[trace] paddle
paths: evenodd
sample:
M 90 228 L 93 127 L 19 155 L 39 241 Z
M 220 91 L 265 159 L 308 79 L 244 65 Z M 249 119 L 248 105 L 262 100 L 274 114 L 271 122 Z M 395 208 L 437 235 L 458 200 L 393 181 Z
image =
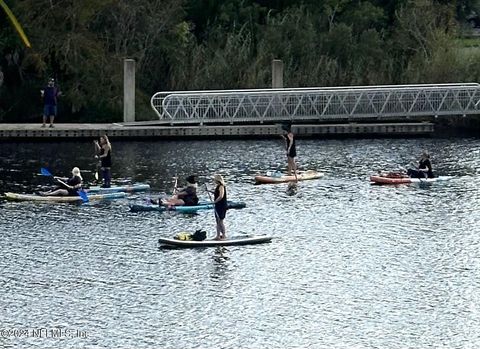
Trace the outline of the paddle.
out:
M 174 186 L 173 188 L 172 195 L 175 195 L 175 193 L 177 189 L 178 180 L 178 176 L 176 174 L 175 179 Z
M 99 171 L 101 171 L 101 160 L 96 157 L 99 156 L 100 152 L 100 146 L 97 139 L 93 141 L 95 148 L 95 157 L 98 161 L 97 160 L 96 167 L 94 173 L 94 177 L 97 182 L 97 186 L 98 185 L 99 175 Z
M 48 169 L 42 167 L 40 170 L 41 170 L 41 174 L 45 176 L 49 176 L 54 177 L 50 172 Z
M 70 186 L 58 178 L 54 176 L 50 172 L 48 169 L 42 167 L 40 170 L 41 174 L 45 176 L 52 177 L 62 184 L 67 187 L 69 187 Z M 83 189 L 78 189 L 77 192 L 81 198 L 84 203 L 89 202 L 89 199 L 86 193 Z
M 206 183 L 204 183 L 205 189 L 209 197 L 211 204 L 212 202 L 212 205 L 214 200 L 212 198 L 209 190 Z M 215 212 L 216 214 L 216 211 Z
M 159 195 L 158 201 L 149 197 L 148 197 L 145 199 L 148 204 L 153 204 L 157 205 L 162 206 L 162 200 L 166 198 L 168 199 L 170 197 L 166 192 L 163 194 Z M 177 189 L 178 178 L 177 176 L 173 177 L 171 177 L 175 179 L 173 188 L 172 192 L 172 196 L 176 194 L 175 193 Z
M 83 189 L 79 189 L 77 192 L 81 198 L 84 203 L 85 203 L 89 202 L 89 200 L 88 196 L 84 190 Z
M 213 209 L 216 221 L 217 221 L 218 217 L 218 213 L 216 211 L 214 201 L 207 186 L 207 183 L 204 183 L 205 189 L 208 195 L 210 201 L 213 206 Z

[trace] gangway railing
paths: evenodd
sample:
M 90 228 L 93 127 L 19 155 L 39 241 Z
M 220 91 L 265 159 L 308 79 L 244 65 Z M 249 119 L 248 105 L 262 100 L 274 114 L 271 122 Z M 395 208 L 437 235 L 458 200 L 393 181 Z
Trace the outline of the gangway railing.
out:
M 397 85 L 311 88 L 230 90 L 190 91 L 173 91 L 156 93 L 151 99 L 151 105 L 162 123 L 177 124 L 234 123 L 263 123 L 289 120 L 306 122 L 310 121 L 349 120 L 374 118 L 378 120 L 392 118 L 406 118 L 422 116 L 463 115 L 479 113 L 480 103 L 480 85 L 476 83 L 451 83 L 443 84 Z

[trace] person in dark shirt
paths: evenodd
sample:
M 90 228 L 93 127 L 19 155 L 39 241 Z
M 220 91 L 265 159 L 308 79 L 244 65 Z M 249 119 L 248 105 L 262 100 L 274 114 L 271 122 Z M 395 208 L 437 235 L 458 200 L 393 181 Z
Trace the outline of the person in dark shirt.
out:
M 187 186 L 183 188 L 174 190 L 174 194 L 170 199 L 159 200 L 159 205 L 170 206 L 194 206 L 198 204 L 197 188 L 197 184 L 196 177 L 193 175 L 186 177 Z
M 82 188 L 82 178 L 80 170 L 77 166 L 72 169 L 72 177 L 65 182 L 60 179 L 60 177 L 53 177 L 60 185 L 60 187 L 52 191 L 48 192 L 40 193 L 41 195 L 48 196 L 77 196 L 79 195 L 78 191 Z
M 221 240 L 226 239 L 226 230 L 225 226 L 224 221 L 228 207 L 226 185 L 225 187 L 225 182 L 222 176 L 217 173 L 214 177 L 214 181 L 216 185 L 214 192 L 214 200 L 213 202 L 215 206 L 216 230 L 216 235 L 215 240 Z
M 42 127 L 46 127 L 47 118 L 50 117 L 50 128 L 54 127 L 53 125 L 55 117 L 57 114 L 57 98 L 62 94 L 59 90 L 55 85 L 55 81 L 53 78 L 49 78 L 47 86 L 40 90 L 43 101 L 44 106 L 43 115 L 43 122 Z
M 297 172 L 295 160 L 296 154 L 297 156 L 296 149 L 296 144 L 293 132 L 292 132 L 290 124 L 284 124 L 281 129 L 285 131 L 285 135 L 282 135 L 282 137 L 285 141 L 287 158 L 287 174 L 288 176 L 292 175 L 292 171 L 297 179 Z
M 429 153 L 426 151 L 424 151 L 419 161 L 418 169 L 408 169 L 407 171 L 407 175 L 412 178 L 434 178 L 434 176 Z
M 95 158 L 100 159 L 100 167 L 102 175 L 103 181 L 102 188 L 110 188 L 111 184 L 111 176 L 112 158 L 111 160 L 112 147 L 106 134 L 100 137 L 100 142 L 94 141 L 96 153 Z

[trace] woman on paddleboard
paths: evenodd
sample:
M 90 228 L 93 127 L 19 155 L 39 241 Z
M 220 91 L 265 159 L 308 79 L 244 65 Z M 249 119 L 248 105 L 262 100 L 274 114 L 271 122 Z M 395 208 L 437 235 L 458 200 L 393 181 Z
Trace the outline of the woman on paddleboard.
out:
M 214 177 L 214 182 L 216 186 L 214 193 L 214 200 L 213 202 L 215 206 L 216 230 L 216 235 L 215 240 L 221 240 L 226 239 L 226 231 L 225 227 L 224 220 L 226 216 L 227 208 L 227 193 L 225 184 L 224 180 L 222 176 L 217 173 Z
M 94 141 L 96 152 L 95 158 L 100 160 L 100 165 L 103 181 L 102 188 L 110 188 L 111 184 L 111 174 L 112 158 L 111 160 L 112 147 L 106 134 L 100 137 L 100 142 Z
M 198 204 L 197 187 L 197 183 L 195 175 L 191 175 L 186 178 L 187 183 L 186 187 L 178 189 L 174 188 L 174 193 L 177 193 L 170 198 L 165 200 L 160 200 L 160 204 L 166 206 L 194 206 Z
M 425 150 L 424 150 L 421 157 L 419 161 L 418 169 L 408 169 L 407 171 L 407 175 L 412 178 L 434 178 L 434 176 L 430 159 L 430 157 L 429 153 Z
M 49 192 L 39 193 L 44 196 L 77 196 L 79 195 L 78 191 L 82 188 L 82 178 L 80 170 L 77 166 L 72 169 L 72 177 L 67 180 L 66 182 L 62 181 L 59 177 L 53 177 L 61 186 L 61 187 Z
M 292 170 L 294 174 L 296 177 L 296 167 L 295 158 L 297 154 L 296 153 L 296 147 L 294 135 L 292 131 L 291 130 L 291 124 L 284 124 L 281 129 L 285 131 L 285 135 L 282 135 L 282 137 L 285 141 L 287 157 L 287 174 L 288 176 L 292 175 Z

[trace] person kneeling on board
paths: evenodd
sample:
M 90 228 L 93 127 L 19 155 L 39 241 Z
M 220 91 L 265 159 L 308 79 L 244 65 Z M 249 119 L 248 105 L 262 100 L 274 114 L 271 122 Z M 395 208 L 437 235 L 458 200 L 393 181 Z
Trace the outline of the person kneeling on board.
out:
M 77 166 L 72 169 L 72 177 L 67 180 L 66 182 L 62 181 L 59 177 L 53 177 L 62 187 L 49 192 L 40 193 L 40 195 L 47 196 L 77 196 L 79 195 L 78 191 L 82 188 L 82 178 L 80 170 Z
M 176 189 L 176 194 L 171 197 L 172 198 L 166 199 L 159 199 L 159 205 L 168 206 L 194 206 L 198 204 L 197 188 L 197 184 L 196 177 L 193 175 L 186 177 L 187 184 L 186 187 L 180 189 Z
M 430 160 L 430 156 L 428 152 L 424 151 L 419 161 L 418 169 L 408 169 L 407 174 L 409 177 L 414 178 L 434 178 L 432 167 Z

